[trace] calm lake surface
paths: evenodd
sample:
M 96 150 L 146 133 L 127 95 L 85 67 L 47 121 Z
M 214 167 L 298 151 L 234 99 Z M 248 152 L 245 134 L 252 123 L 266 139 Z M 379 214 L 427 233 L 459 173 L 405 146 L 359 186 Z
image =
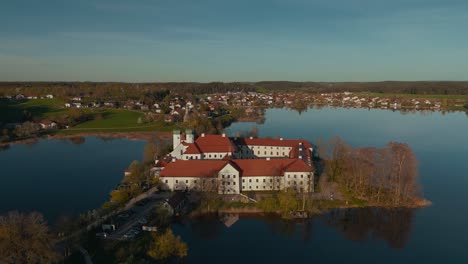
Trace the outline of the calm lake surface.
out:
M 215 216 L 174 225 L 175 230 L 189 245 L 188 263 L 200 263 L 208 261 L 216 263 L 399 263 L 468 263 L 468 116 L 462 112 L 443 115 L 439 113 L 402 113 L 385 110 L 325 108 L 319 110 L 311 109 L 301 114 L 291 110 L 279 109 L 267 110 L 265 124 L 245 123 L 235 123 L 227 130 L 230 134 L 249 130 L 254 126 L 259 127 L 259 136 L 315 139 L 319 137 L 327 140 L 334 136 L 339 136 L 354 146 L 372 146 L 381 147 L 390 141 L 406 142 L 413 148 L 419 161 L 420 181 L 424 188 L 424 196 L 433 202 L 432 207 L 416 210 L 402 210 L 395 212 L 380 210 L 357 210 L 319 217 L 303 223 L 293 223 L 276 219 L 248 217 L 242 218 L 228 229 Z
M 412 113 L 403 114 L 386 110 L 323 108 L 300 113 L 284 109 L 267 109 L 265 124 L 245 123 L 235 123 L 227 130 L 230 134 L 249 130 L 254 126 L 259 127 L 259 136 L 280 136 L 286 138 L 305 138 L 313 141 L 317 138 L 329 139 L 334 136 L 339 136 L 354 146 L 370 146 L 381 147 L 390 141 L 406 142 L 413 148 L 419 161 L 420 181 L 424 188 L 424 196 L 433 202 L 432 207 L 416 210 L 384 211 L 367 209 L 343 211 L 302 222 L 290 222 L 268 217 L 242 217 L 228 229 L 217 217 L 210 216 L 200 219 L 174 224 L 174 232 L 182 236 L 189 246 L 189 254 L 185 263 L 239 263 L 441 263 L 468 263 L 468 116 L 464 113 Z M 135 159 L 141 159 L 145 142 L 124 140 L 105 141 L 95 138 L 87 138 L 83 144 L 77 146 L 69 141 L 41 141 L 34 145 L 14 145 L 9 150 L 0 151 L 1 178 L 0 195 L 0 214 L 12 209 L 42 211 L 50 220 L 65 212 L 82 212 L 101 205 L 108 197 L 108 192 L 120 181 L 124 169 Z
M 0 187 L 0 214 L 16 209 L 23 211 L 38 211 L 44 214 L 51 223 L 63 214 L 75 214 L 82 213 L 100 206 L 109 198 L 109 193 L 120 181 L 123 177 L 123 173 L 133 160 L 141 160 L 145 143 L 144 141 L 133 141 L 122 139 L 103 140 L 95 137 L 88 137 L 72 141 L 68 140 L 41 140 L 37 143 L 28 145 L 22 144 L 12 145 L 9 149 L 0 151 L 0 178 L 2 183 Z

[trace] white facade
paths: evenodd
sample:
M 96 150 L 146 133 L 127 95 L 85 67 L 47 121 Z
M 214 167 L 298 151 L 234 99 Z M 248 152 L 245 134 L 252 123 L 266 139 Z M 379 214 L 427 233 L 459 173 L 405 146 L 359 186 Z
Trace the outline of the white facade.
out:
M 228 163 L 224 168 L 219 171 L 217 177 L 164 177 L 161 179 L 165 189 L 173 191 L 182 190 L 213 191 L 218 190 L 218 193 L 223 194 L 237 194 L 248 191 L 275 191 L 282 190 L 286 188 L 292 188 L 300 192 L 313 192 L 313 172 L 286 172 L 284 176 L 246 176 L 242 177 L 238 171 Z
M 219 181 L 218 189 L 218 193 L 227 194 L 239 194 L 241 190 L 240 184 L 240 176 L 239 171 L 229 164 L 228 164 L 218 172 L 218 183 Z
M 241 158 L 264 158 L 268 157 L 279 158 L 289 157 L 289 155 L 292 149 L 292 147 L 277 146 L 269 146 L 247 145 L 242 145 L 240 151 L 241 152 L 237 154 Z

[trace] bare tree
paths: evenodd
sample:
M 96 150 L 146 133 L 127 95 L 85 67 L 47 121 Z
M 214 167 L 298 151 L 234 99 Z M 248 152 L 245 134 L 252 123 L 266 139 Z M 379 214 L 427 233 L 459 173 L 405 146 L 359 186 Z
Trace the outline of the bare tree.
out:
M 28 214 L 21 214 L 16 211 L 8 212 L 5 216 L 0 216 L 0 258 L 7 263 L 52 263 L 58 256 L 54 250 L 52 238 L 47 225 L 42 214 L 35 212 Z

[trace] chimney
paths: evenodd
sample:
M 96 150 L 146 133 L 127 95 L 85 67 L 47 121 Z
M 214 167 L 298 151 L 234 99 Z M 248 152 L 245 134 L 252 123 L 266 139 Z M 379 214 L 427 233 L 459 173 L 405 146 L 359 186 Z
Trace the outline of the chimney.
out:
M 252 135 L 250 138 L 251 139 L 253 139 Z
M 302 159 L 302 156 L 301 155 L 297 158 Z
M 226 134 L 224 133 L 223 132 L 222 137 L 226 137 Z
M 270 157 L 267 157 L 266 160 L 269 161 L 270 159 Z
M 176 162 L 176 158 L 172 158 L 172 162 Z
M 283 139 L 281 136 L 280 140 L 282 141 Z
M 203 133 L 202 132 L 201 137 L 205 137 L 205 133 Z
M 299 145 L 302 145 L 302 142 L 299 142 Z

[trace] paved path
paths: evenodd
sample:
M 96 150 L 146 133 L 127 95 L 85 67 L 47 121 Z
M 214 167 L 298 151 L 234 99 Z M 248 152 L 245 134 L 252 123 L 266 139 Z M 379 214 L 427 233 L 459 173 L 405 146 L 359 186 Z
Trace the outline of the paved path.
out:
M 156 205 L 168 198 L 173 194 L 169 192 L 164 192 L 160 193 L 152 194 L 151 198 L 152 200 L 147 204 L 143 206 L 136 206 L 132 208 L 137 212 L 129 218 L 126 223 L 121 226 L 115 231 L 109 235 L 106 239 L 118 240 L 122 239 L 122 236 L 130 230 L 134 225 L 138 223 L 138 220 L 144 217 L 146 218 L 152 209 L 153 210 Z
M 89 254 L 87 250 L 80 246 L 78 247 L 80 248 L 78 248 L 80 252 L 83 256 L 86 264 L 91 264 L 93 263 Z

